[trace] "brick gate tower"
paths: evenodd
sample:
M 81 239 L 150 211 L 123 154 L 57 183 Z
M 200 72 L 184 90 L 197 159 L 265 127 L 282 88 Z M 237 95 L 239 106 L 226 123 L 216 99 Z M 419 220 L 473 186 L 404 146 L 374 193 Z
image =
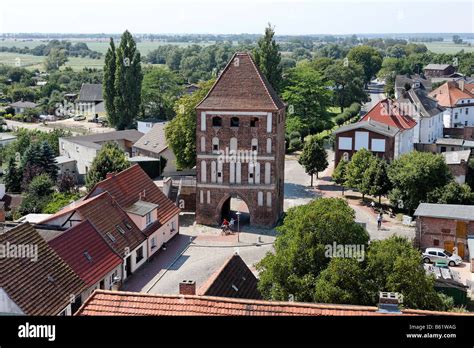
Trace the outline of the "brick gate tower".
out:
M 285 127 L 285 106 L 264 76 L 259 70 L 249 53 L 235 53 L 207 95 L 196 107 L 197 115 L 196 140 L 197 165 L 196 223 L 212 225 L 221 223 L 224 217 L 229 218 L 231 198 L 240 198 L 248 207 L 250 218 L 250 224 L 272 226 L 277 222 L 283 211 L 284 185 Z

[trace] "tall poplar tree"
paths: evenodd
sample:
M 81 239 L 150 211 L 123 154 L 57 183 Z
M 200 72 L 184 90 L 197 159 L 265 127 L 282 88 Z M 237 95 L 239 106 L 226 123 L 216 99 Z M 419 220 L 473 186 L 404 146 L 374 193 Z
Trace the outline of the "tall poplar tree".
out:
M 141 85 L 143 77 L 140 60 L 141 60 L 140 54 L 136 47 L 135 41 L 129 31 L 125 31 L 122 36 L 120 44 L 116 51 L 115 89 L 116 93 L 114 101 L 114 105 L 118 118 L 114 125 L 117 130 L 131 129 L 135 127 L 135 121 L 140 111 L 141 97 Z
M 116 50 L 113 38 L 110 38 L 110 45 L 105 56 L 105 63 L 103 79 L 103 91 L 105 106 L 109 120 L 110 124 L 116 125 L 118 118 L 118 116 L 115 110 L 114 103 L 116 93 L 115 86 L 116 57 Z
M 265 30 L 265 35 L 257 42 L 257 47 L 254 51 L 254 59 L 259 68 L 266 77 L 274 89 L 278 92 L 281 86 L 282 78 L 281 55 L 279 51 L 279 47 L 274 39 L 275 31 L 270 22 Z

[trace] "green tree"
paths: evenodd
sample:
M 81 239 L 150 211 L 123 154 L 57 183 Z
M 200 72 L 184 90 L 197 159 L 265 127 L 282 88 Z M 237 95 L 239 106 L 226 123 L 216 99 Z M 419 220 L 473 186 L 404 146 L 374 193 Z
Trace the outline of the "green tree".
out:
M 341 60 L 338 60 L 326 68 L 324 73 L 327 79 L 333 83 L 334 89 L 334 102 L 341 108 L 341 112 L 343 112 L 345 107 L 349 106 L 355 102 L 361 103 L 367 100 L 367 96 L 364 90 L 364 83 L 365 77 L 363 68 L 358 64 L 353 62 L 346 64 Z
M 369 46 L 356 46 L 350 50 L 347 56 L 349 60 L 361 65 L 364 71 L 365 78 L 364 80 L 366 84 L 375 76 L 380 69 L 382 65 L 382 56 L 380 52 L 374 48 Z
M 93 161 L 89 171 L 88 172 L 86 178 L 86 186 L 88 190 L 91 190 L 95 184 L 105 179 L 108 173 L 116 173 L 124 170 L 130 166 L 130 163 L 124 153 L 117 144 L 110 142 L 104 144 Z
M 346 169 L 346 186 L 359 190 L 362 194 L 362 198 L 364 199 L 366 194 L 369 194 L 371 185 L 370 179 L 369 181 L 365 178 L 369 167 L 370 167 L 375 160 L 374 156 L 368 149 L 362 148 L 353 155 Z
M 7 171 L 6 171 L 4 179 L 4 183 L 6 187 L 6 191 L 9 192 L 15 192 L 13 193 L 21 192 L 22 173 L 21 172 L 16 166 L 15 160 L 14 157 L 10 157 L 8 163 Z
M 397 205 L 401 202 L 404 208 L 411 212 L 418 206 L 420 202 L 426 202 L 429 193 L 434 190 L 445 186 L 453 178 L 449 169 L 441 155 L 424 152 L 413 151 L 409 153 L 404 154 L 392 162 L 388 169 L 388 175 L 393 187 L 389 195 L 392 204 Z
M 282 77 L 281 56 L 278 45 L 274 39 L 275 32 L 270 23 L 265 30 L 265 35 L 258 41 L 257 46 L 253 53 L 257 65 L 273 87 L 275 91 L 279 91 L 281 85 Z
M 175 115 L 173 107 L 178 97 L 182 92 L 181 82 L 178 76 L 172 71 L 165 67 L 154 67 L 145 71 L 142 87 L 142 106 L 144 117 L 157 117 L 163 119 L 171 120 Z
M 321 272 L 316 281 L 314 297 L 315 302 L 325 303 L 346 304 L 362 305 L 371 304 L 367 297 L 364 271 L 360 263 L 355 259 L 333 258 L 326 269 Z
M 308 125 L 309 129 L 305 135 L 311 132 L 319 132 L 325 129 L 328 122 L 328 116 L 327 109 L 331 103 L 332 94 L 328 87 L 330 86 L 324 82 L 322 75 L 308 64 L 300 64 L 295 68 L 288 70 L 284 89 L 282 95 L 283 99 L 287 102 L 295 117 L 299 117 L 303 123 Z
M 338 244 L 358 244 L 367 245 L 369 238 L 368 233 L 361 226 L 354 222 L 355 214 L 346 201 L 336 198 L 319 198 L 307 204 L 289 209 L 282 224 L 278 229 L 278 234 L 274 247 L 276 252 L 267 254 L 256 266 L 260 273 L 260 278 L 258 286 L 264 298 L 271 300 L 288 300 L 290 295 L 294 296 L 296 301 L 313 302 L 317 277 L 328 265 L 329 259 L 326 255 L 326 245 L 332 245 L 334 241 Z
M 141 102 L 141 86 L 143 77 L 141 69 L 140 54 L 136 47 L 135 41 L 129 31 L 125 31 L 121 38 L 120 44 L 116 51 L 115 81 L 114 86 L 115 90 L 114 107 L 118 116 L 116 120 L 111 119 L 111 124 L 118 130 L 130 129 L 135 127 L 136 118 L 139 113 Z
M 301 154 L 297 162 L 304 167 L 307 174 L 311 176 L 311 187 L 313 187 L 313 175 L 316 174 L 317 178 L 320 171 L 324 171 L 329 165 L 327 159 L 327 153 L 320 141 L 316 137 L 312 136 L 306 141 Z
M 468 184 L 460 184 L 454 181 L 450 181 L 447 185 L 437 188 L 427 194 L 427 201 L 432 203 L 447 204 L 474 205 L 474 194 Z
M 105 61 L 103 77 L 103 95 L 106 109 L 108 117 L 110 123 L 114 125 L 118 123 L 118 119 L 119 117 L 116 111 L 114 103 L 116 95 L 115 82 L 116 67 L 117 59 L 116 54 L 116 50 L 113 38 L 110 38 L 110 45 L 105 56 Z
M 48 202 L 53 192 L 53 186 L 54 184 L 48 174 L 44 173 L 33 178 L 30 183 L 26 194 L 20 206 L 19 210 L 22 214 L 37 213 L 41 213 Z
M 368 194 L 379 197 L 379 204 L 381 204 L 381 196 L 385 195 L 389 192 L 391 188 L 391 184 L 388 175 L 388 166 L 386 161 L 382 159 L 375 157 L 375 160 L 371 162 L 370 166 L 368 168 L 363 181 L 367 181 L 367 186 L 369 187 Z
M 59 70 L 59 68 L 65 64 L 68 60 L 67 52 L 65 49 L 57 48 L 52 48 L 46 58 L 44 63 L 45 69 L 46 71 L 50 71 Z
M 349 162 L 343 159 L 341 159 L 333 172 L 332 177 L 332 178 L 336 184 L 341 185 L 342 189 L 342 195 L 344 195 L 344 189 L 346 182 L 346 180 L 347 166 Z
M 47 141 L 43 141 L 40 146 L 41 154 L 40 165 L 53 181 L 56 181 L 58 172 L 57 162 L 55 158 L 55 154 L 53 150 Z
M 176 101 L 174 108 L 176 115 L 165 127 L 165 134 L 167 142 L 175 154 L 177 167 L 181 169 L 194 167 L 196 163 L 196 114 L 195 107 L 207 94 L 215 81 L 211 80 L 200 84 L 200 88 L 190 95 L 185 95 Z
M 412 242 L 405 238 L 392 235 L 389 239 L 372 241 L 368 250 L 366 260 L 367 264 L 365 272 L 369 277 L 367 284 L 367 288 L 368 294 L 371 298 L 372 303 L 377 303 L 379 291 L 400 292 L 403 296 L 404 306 L 408 308 L 434 310 L 447 310 L 447 308 L 443 308 L 442 298 L 434 289 L 434 278 L 427 275 L 422 265 L 421 253 L 413 247 Z
M 43 207 L 42 212 L 46 214 L 53 214 L 59 211 L 65 206 L 70 204 L 81 197 L 78 193 L 55 192 L 50 196 L 50 198 L 46 205 Z

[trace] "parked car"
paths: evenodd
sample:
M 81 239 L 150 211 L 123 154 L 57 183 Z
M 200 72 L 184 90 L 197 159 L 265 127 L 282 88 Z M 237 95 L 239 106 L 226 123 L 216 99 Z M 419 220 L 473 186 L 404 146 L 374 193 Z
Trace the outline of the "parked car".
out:
M 76 115 L 78 116 L 74 116 L 73 120 L 76 121 L 82 121 L 86 119 L 86 117 L 82 115 Z
M 426 263 L 435 263 L 441 261 L 443 261 L 447 262 L 449 266 L 456 266 L 462 263 L 462 259 L 458 255 L 454 255 L 447 251 L 443 249 L 439 248 L 427 248 L 423 253 L 423 261 Z

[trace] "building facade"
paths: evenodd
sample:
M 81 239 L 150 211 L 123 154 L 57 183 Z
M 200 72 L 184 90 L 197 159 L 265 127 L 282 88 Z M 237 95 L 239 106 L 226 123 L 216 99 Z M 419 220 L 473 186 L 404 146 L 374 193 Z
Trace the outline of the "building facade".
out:
M 236 53 L 227 65 L 206 97 L 196 106 L 197 118 L 196 141 L 197 158 L 196 173 L 197 171 L 196 222 L 203 224 L 220 224 L 223 218 L 228 218 L 230 213 L 230 198 L 239 198 L 245 202 L 250 213 L 250 223 L 258 225 L 275 225 L 283 211 L 284 159 L 285 151 L 285 105 L 279 98 L 248 53 Z

